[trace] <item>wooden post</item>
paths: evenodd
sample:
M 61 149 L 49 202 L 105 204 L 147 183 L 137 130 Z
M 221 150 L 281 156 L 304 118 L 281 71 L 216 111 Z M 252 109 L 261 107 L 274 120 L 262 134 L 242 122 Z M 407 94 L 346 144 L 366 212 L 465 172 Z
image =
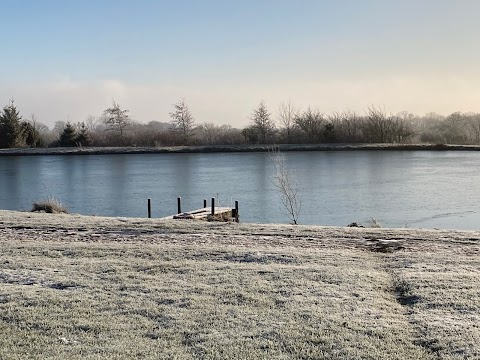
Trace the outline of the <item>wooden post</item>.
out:
M 204 199 L 203 202 L 203 207 L 206 208 L 207 208 L 207 199 Z
M 212 197 L 211 202 L 211 215 L 214 216 L 215 214 L 215 198 Z
M 181 212 L 181 197 L 177 197 L 177 214 L 180 214 Z
M 147 204 L 148 218 L 151 218 L 151 199 L 149 198 L 148 197 Z
M 239 223 L 239 202 L 237 201 L 235 201 L 235 222 Z

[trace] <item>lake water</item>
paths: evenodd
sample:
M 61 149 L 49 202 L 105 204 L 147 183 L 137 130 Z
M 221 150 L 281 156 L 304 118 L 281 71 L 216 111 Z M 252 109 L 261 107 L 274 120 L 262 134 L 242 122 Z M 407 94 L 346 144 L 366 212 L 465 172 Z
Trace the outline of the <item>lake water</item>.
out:
M 147 217 L 146 199 L 151 197 L 153 217 L 161 217 L 176 213 L 176 197 L 181 195 L 183 211 L 203 207 L 203 199 L 217 198 L 220 206 L 233 206 L 235 200 L 239 200 L 241 222 L 284 223 L 290 222 L 281 206 L 280 195 L 273 184 L 273 165 L 267 153 L 217 153 L 213 154 L 156 154 L 0 157 L 0 208 L 14 210 L 30 210 L 33 202 L 52 196 L 60 200 L 71 212 L 90 215 Z M 346 151 L 342 152 L 285 152 L 286 165 L 296 176 L 302 198 L 300 224 L 336 225 L 344 226 L 352 222 L 367 223 L 373 216 L 385 227 L 480 229 L 480 152 L 382 151 Z

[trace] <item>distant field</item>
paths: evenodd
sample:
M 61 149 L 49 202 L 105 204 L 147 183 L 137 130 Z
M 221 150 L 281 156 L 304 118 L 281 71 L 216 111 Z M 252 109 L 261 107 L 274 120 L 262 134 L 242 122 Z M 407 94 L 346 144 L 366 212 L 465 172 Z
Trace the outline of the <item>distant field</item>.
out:
M 267 225 L 208 224 L 62 215 L 32 214 L 0 211 L 0 359 L 116 359 L 131 358 L 154 359 L 480 359 L 480 232 L 340 228 Z

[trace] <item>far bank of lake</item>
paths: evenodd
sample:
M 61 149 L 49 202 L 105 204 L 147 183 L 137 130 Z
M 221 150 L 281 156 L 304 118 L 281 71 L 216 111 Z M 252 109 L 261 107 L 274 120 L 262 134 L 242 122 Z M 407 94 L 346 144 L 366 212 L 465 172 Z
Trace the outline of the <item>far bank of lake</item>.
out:
M 283 152 L 314 151 L 480 151 L 480 145 L 460 145 L 438 144 L 335 144 L 291 144 L 269 145 L 253 144 L 255 145 L 215 145 L 193 146 L 157 147 L 74 147 L 32 148 L 24 148 L 0 149 L 0 156 L 23 156 L 46 155 L 110 155 L 117 154 L 121 155 L 128 154 L 158 154 L 181 153 L 221 153 L 254 152 L 268 152 L 275 148 Z

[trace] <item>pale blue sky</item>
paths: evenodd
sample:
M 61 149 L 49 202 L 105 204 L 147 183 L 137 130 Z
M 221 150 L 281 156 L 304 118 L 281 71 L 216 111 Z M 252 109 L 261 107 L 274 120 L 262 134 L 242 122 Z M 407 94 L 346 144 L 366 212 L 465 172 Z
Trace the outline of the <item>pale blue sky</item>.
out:
M 480 111 L 480 59 L 478 15 L 480 11 L 480 0 L 405 0 L 401 1 L 357 0 L 255 0 L 234 1 L 206 0 L 201 1 L 107 0 L 0 0 L 0 38 L 2 42 L 0 61 L 0 102 L 6 103 L 13 97 L 25 118 L 34 112 L 41 121 L 50 125 L 59 120 L 82 121 L 89 114 L 97 116 L 115 100 L 130 110 L 135 119 L 143 122 L 152 120 L 167 121 L 173 103 L 184 97 L 198 122 L 224 123 L 244 127 L 253 108 L 263 99 L 274 115 L 280 102 L 290 100 L 300 108 L 315 107 L 327 113 L 349 109 L 361 112 L 371 105 L 380 106 L 391 112 L 406 110 L 420 114 L 432 111 L 447 114 L 454 111 Z

